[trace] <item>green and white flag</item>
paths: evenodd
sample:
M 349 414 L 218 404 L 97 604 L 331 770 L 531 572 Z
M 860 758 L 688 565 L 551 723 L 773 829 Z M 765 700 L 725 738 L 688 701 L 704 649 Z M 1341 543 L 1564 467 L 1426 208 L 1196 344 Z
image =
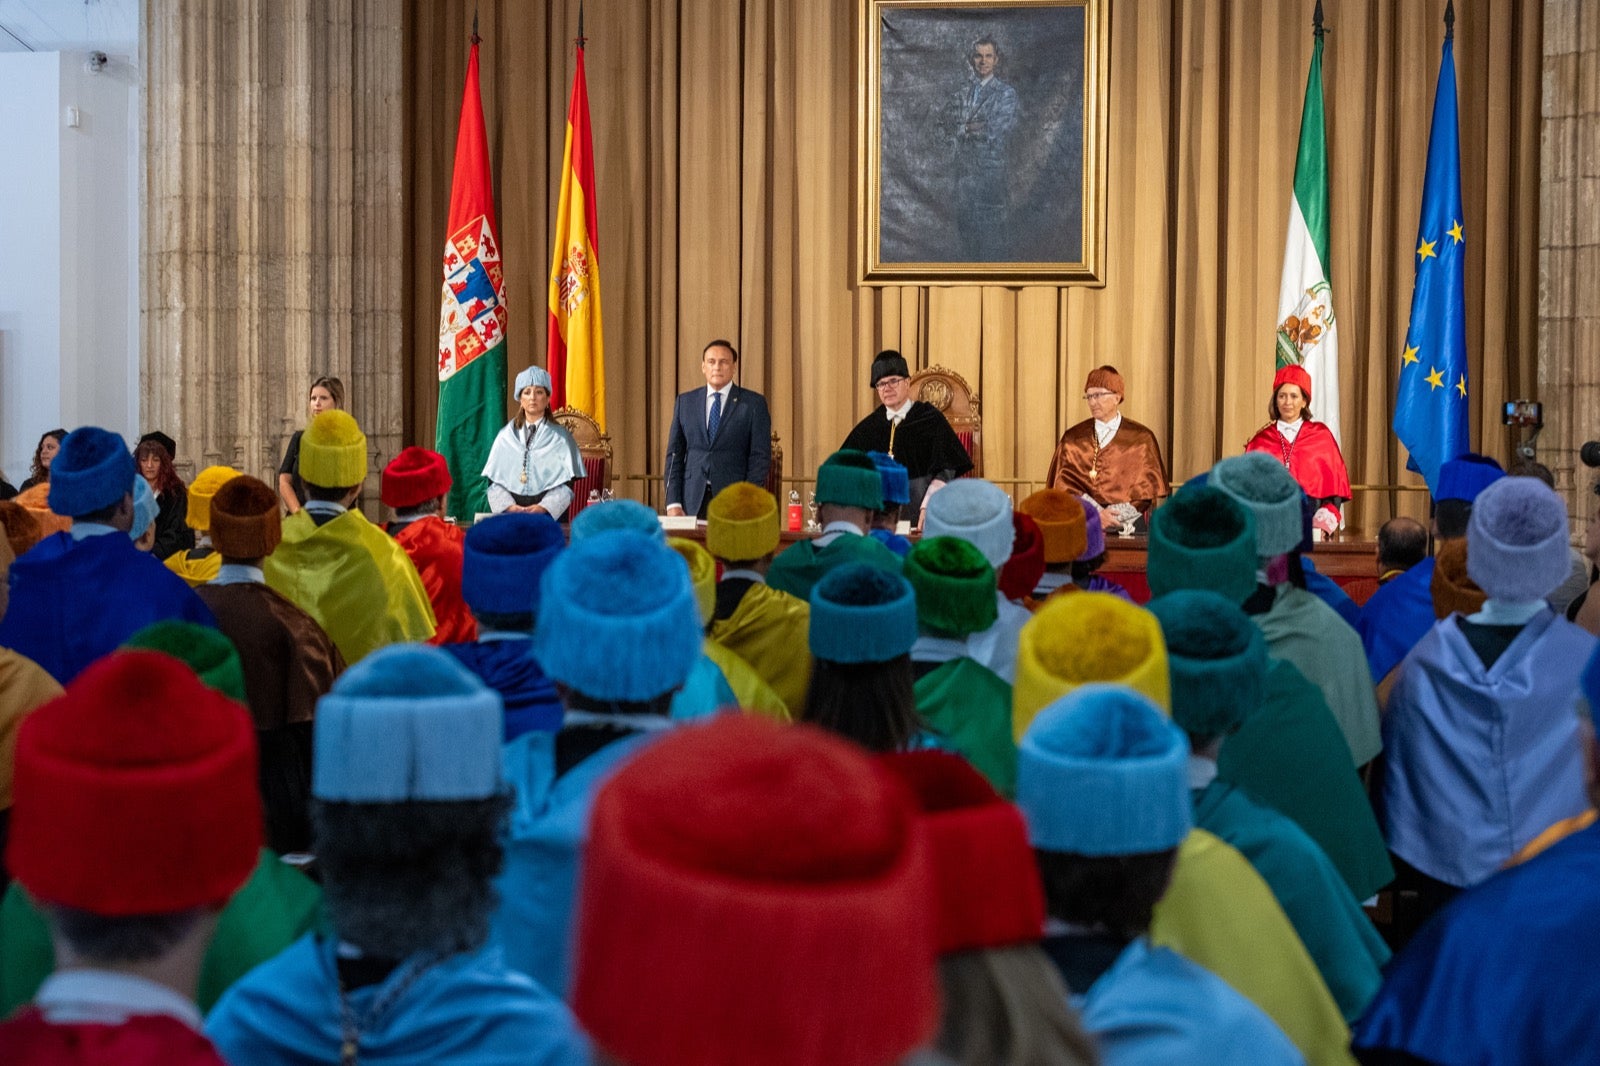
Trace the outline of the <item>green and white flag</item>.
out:
M 1301 364 L 1312 379 L 1311 407 L 1341 444 L 1336 324 L 1330 279 L 1329 236 L 1329 186 L 1322 83 L 1322 38 L 1315 39 L 1304 101 L 1277 316 L 1276 367 Z

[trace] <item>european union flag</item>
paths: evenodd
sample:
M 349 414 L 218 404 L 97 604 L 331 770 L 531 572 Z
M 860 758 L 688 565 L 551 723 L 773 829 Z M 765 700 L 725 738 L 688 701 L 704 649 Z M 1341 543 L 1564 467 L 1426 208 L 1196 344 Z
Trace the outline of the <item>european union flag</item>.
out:
M 1447 31 L 1437 86 L 1430 133 L 1416 256 L 1414 291 L 1392 426 L 1409 453 L 1408 468 L 1421 472 L 1432 491 L 1443 463 L 1470 450 L 1464 293 L 1464 237 L 1458 138 L 1458 114 L 1451 34 Z

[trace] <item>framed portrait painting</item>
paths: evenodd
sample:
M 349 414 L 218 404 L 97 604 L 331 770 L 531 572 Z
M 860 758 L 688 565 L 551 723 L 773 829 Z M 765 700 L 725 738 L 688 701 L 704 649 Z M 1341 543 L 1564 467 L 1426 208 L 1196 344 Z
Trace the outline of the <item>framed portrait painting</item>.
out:
M 857 219 L 860 279 L 865 284 L 1104 284 L 1107 104 L 1108 0 L 860 0 Z

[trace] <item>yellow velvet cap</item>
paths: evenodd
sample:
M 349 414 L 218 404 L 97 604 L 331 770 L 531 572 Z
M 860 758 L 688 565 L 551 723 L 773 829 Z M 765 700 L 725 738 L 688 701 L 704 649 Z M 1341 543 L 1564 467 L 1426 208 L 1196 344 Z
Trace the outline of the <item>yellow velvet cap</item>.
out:
M 365 480 L 368 468 L 367 439 L 354 418 L 343 410 L 334 409 L 322 412 L 312 419 L 302 436 L 299 455 L 299 474 L 304 481 L 323 488 L 354 487 Z
M 1088 542 L 1084 508 L 1076 494 L 1060 489 L 1044 489 L 1031 494 L 1018 505 L 1017 510 L 1033 518 L 1042 535 L 1045 563 L 1051 565 L 1075 561 L 1085 552 Z
M 210 529 L 210 511 L 211 501 L 217 491 L 230 480 L 239 476 L 241 472 L 228 466 L 216 465 L 203 469 L 188 487 L 187 496 L 186 524 L 191 528 L 203 532 Z
M 684 558 L 689 570 L 690 581 L 698 606 L 702 625 L 709 625 L 714 613 L 716 597 L 716 563 L 710 552 L 697 542 L 685 538 L 667 537 L 666 544 Z
M 1158 620 L 1152 613 L 1110 593 L 1076 592 L 1050 598 L 1020 632 L 1015 685 L 1013 689 L 1013 732 L 1019 741 L 1039 712 L 1079 686 L 1093 682 L 1123 684 L 1145 695 L 1170 715 L 1170 678 L 1164 637 Z
M 707 506 L 706 548 L 718 559 L 741 561 L 761 559 L 776 549 L 779 542 L 778 508 L 775 498 L 763 488 L 747 482 L 737 482 L 720 491 Z

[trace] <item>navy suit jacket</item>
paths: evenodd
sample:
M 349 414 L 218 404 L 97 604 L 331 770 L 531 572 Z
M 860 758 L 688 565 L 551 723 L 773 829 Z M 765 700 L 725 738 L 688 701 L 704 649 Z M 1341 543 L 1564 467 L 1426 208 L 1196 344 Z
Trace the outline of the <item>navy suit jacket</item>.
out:
M 707 386 L 703 386 L 677 395 L 666 457 L 666 503 L 681 504 L 690 515 L 698 514 L 707 495 L 714 495 L 729 485 L 743 480 L 765 487 L 771 463 L 771 421 L 763 395 L 735 384 L 731 387 L 714 441 L 707 436 Z

